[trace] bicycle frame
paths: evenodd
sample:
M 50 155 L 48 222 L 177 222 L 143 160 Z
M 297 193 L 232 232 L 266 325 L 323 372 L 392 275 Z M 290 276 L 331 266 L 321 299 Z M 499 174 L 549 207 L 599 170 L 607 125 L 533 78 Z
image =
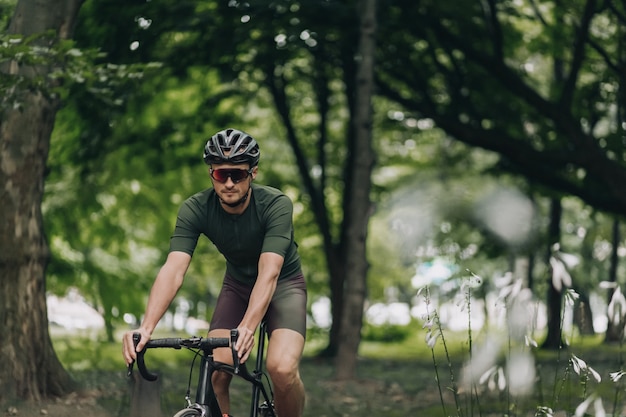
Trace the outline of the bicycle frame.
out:
M 214 391 L 212 383 L 212 374 L 215 372 L 216 364 L 213 360 L 213 355 L 212 350 L 209 352 L 205 351 L 201 358 L 200 368 L 196 393 L 195 403 L 191 404 L 187 397 L 188 404 L 188 408 L 193 408 L 202 411 L 201 416 L 222 416 Z
M 263 360 L 267 329 L 266 328 L 266 324 L 263 320 L 260 327 L 258 344 L 255 370 L 253 374 L 259 383 L 257 384 L 253 384 L 252 393 L 252 402 L 251 417 L 257 417 L 258 413 L 258 406 L 261 393 L 264 397 L 264 399 L 268 404 L 271 411 L 270 415 L 274 415 L 273 407 L 264 386 L 261 381 L 263 374 L 262 370 L 263 368 Z
M 250 417 L 259 417 L 259 408 L 263 405 L 259 404 L 261 399 L 265 400 L 266 411 L 263 416 L 276 417 L 273 407 L 273 402 L 262 380 L 263 376 L 263 363 L 266 338 L 267 331 L 265 322 L 262 322 L 260 326 L 255 369 L 251 374 L 244 364 L 239 364 L 235 351 L 233 351 L 233 365 L 226 364 L 218 362 L 213 362 L 213 366 L 209 379 L 214 371 L 223 371 L 238 376 L 251 383 L 252 387 L 252 399 L 251 404 Z M 236 329 L 231 332 L 231 342 L 233 346 L 236 339 Z
M 276 417 L 271 396 L 263 381 L 263 365 L 265 344 L 267 331 L 265 322 L 261 322 L 255 369 L 251 374 L 247 369 L 246 365 L 239 362 L 237 353 L 234 349 L 237 336 L 237 330 L 231 330 L 231 339 L 225 338 L 154 339 L 148 342 L 143 350 L 137 354 L 137 363 L 140 373 L 145 380 L 154 381 L 159 377 L 157 375 L 148 371 L 145 365 L 144 354 L 148 348 L 195 348 L 202 351 L 196 394 L 194 403 L 192 403 L 187 395 L 188 409 L 197 410 L 199 416 L 206 417 L 221 417 L 222 414 L 217 401 L 212 383 L 212 376 L 214 372 L 219 371 L 226 372 L 232 375 L 237 376 L 249 382 L 252 386 L 250 417 L 257 417 Z M 233 354 L 233 365 L 214 361 L 213 356 L 213 350 L 219 347 L 231 347 Z M 128 368 L 128 375 L 132 374 L 133 363 Z M 139 343 L 138 335 L 134 344 Z M 263 411 L 262 416 L 259 411 L 262 407 Z M 259 404 L 261 400 L 266 402 Z

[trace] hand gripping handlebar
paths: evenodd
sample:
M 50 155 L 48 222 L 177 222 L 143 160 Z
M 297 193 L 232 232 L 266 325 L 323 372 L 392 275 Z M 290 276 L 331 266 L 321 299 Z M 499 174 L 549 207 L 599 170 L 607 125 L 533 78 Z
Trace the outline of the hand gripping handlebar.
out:
M 153 339 L 147 342 L 143 349 L 137 353 L 137 366 L 142 377 L 149 381 L 157 381 L 158 375 L 149 371 L 146 366 L 144 356 L 147 349 L 152 348 L 170 348 L 179 349 L 183 348 L 198 349 L 210 352 L 215 348 L 226 347 L 231 347 L 233 354 L 233 366 L 237 374 L 239 371 L 239 359 L 237 351 L 234 348 L 238 335 L 238 330 L 231 330 L 230 338 L 217 338 L 213 337 L 207 338 L 194 337 L 188 338 L 173 338 Z M 141 339 L 140 333 L 133 333 L 133 341 L 135 349 Z M 134 362 L 128 366 L 128 376 L 132 374 Z

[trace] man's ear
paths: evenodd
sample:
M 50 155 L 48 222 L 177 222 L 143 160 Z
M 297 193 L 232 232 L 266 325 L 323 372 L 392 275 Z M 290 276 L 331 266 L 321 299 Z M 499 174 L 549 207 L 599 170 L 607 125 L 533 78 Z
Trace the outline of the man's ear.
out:
M 252 174 L 252 180 L 254 180 L 256 178 L 258 170 L 258 166 L 255 166 L 252 171 L 251 176 Z

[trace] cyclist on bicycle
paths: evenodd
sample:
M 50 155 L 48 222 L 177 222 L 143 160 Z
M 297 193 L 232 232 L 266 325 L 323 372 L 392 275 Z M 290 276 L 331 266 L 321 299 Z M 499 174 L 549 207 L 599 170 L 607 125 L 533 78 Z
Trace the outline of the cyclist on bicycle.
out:
M 257 142 L 247 133 L 232 128 L 215 133 L 207 142 L 204 149 L 204 161 L 208 166 L 213 186 L 190 197 L 180 207 L 174 231 L 171 237 L 169 253 L 152 286 L 144 318 L 139 329 L 127 332 L 123 338 L 123 356 L 128 365 L 137 358 L 131 334 L 138 332 L 142 336 L 136 349 L 140 352 L 181 286 L 200 234 L 207 236 L 223 255 L 227 265 L 222 288 L 217 300 L 209 331 L 208 337 L 229 337 L 230 329 L 238 328 L 239 336 L 236 347 L 242 362 L 247 359 L 254 345 L 254 333 L 262 319 L 266 318 L 269 335 L 266 366 L 274 388 L 276 411 L 282 417 L 298 417 L 302 415 L 305 398 L 304 388 L 299 372 L 299 364 L 305 343 L 306 321 L 306 287 L 295 242 L 292 219 L 293 205 L 290 199 L 277 189 L 252 183 L 258 172 L 260 152 Z M 229 385 L 232 377 L 226 373 L 216 372 L 213 379 L 216 395 L 223 413 L 229 413 Z M 215 360 L 222 362 L 233 362 L 230 349 L 216 349 Z

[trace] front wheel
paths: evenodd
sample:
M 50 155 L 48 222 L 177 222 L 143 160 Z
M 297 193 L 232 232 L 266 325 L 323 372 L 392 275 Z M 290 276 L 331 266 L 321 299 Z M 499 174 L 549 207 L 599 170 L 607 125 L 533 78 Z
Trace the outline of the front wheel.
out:
M 202 414 L 200 410 L 191 408 L 187 408 L 177 412 L 173 417 L 200 417 Z

